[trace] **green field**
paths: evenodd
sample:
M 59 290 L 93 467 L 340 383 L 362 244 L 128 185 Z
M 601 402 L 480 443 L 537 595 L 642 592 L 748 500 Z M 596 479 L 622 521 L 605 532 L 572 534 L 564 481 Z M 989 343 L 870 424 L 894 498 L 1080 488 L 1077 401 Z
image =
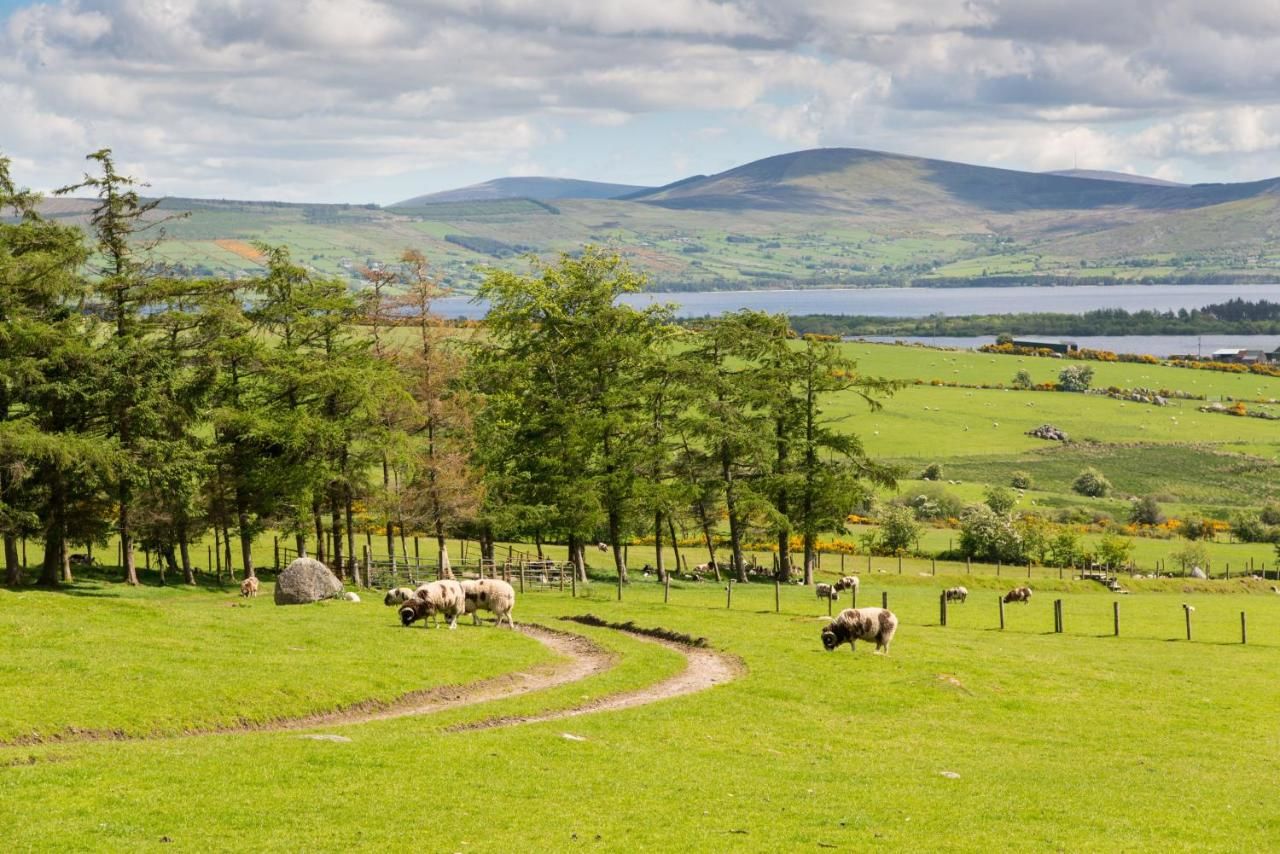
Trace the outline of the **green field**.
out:
M 541 656 L 537 645 L 522 635 L 465 624 L 456 632 L 399 628 L 391 611 L 372 601 L 277 610 L 266 595 L 240 609 L 231 593 L 79 584 L 65 592 L 0 592 L 0 627 L 32 642 L 8 648 L 0 672 L 0 836 L 19 851 L 72 847 L 85 850 L 383 850 L 411 843 L 435 850 L 778 850 L 879 847 L 924 850 L 1265 850 L 1280 833 L 1272 789 L 1280 745 L 1272 717 L 1280 697 L 1280 596 L 1146 591 L 1121 600 L 1121 637 L 1112 637 L 1112 598 L 1075 582 L 1041 582 L 1031 605 L 1007 607 L 1007 629 L 999 631 L 995 579 L 970 581 L 970 601 L 950 609 L 948 628 L 938 626 L 938 579 L 864 579 L 863 603 L 887 594 L 902 623 L 890 657 L 821 649 L 817 636 L 825 609 L 805 588 L 784 587 L 778 614 L 771 584 L 735 588 L 731 611 L 716 585 L 676 585 L 666 605 L 656 584 L 634 583 L 619 604 L 610 585 L 569 593 L 528 593 L 517 604 L 517 618 L 584 634 L 614 653 L 614 669 L 571 686 L 428 716 L 322 728 L 350 742 L 310 741 L 293 732 L 234 732 L 203 737 L 173 734 L 234 715 L 249 723 L 331 709 L 361 694 L 379 698 L 413 686 L 466 682 L 496 668 L 520 671 Z M 691 633 L 742 659 L 746 675 L 708 691 L 632 708 L 548 722 L 467 732 L 450 728 L 489 718 L 562 708 L 660 681 L 682 668 L 679 654 L 613 631 L 561 623 L 557 617 L 588 613 Z M 14 735 L 61 732 L 66 741 L 14 744 Z M 1052 599 L 1063 599 L 1065 634 L 1052 634 Z M 133 679 L 99 677 L 144 656 L 155 666 L 129 666 Z M 114 728 L 151 737 L 124 741 L 88 737 Z M 1183 601 L 1195 603 L 1193 642 L 1184 639 Z M 1240 645 L 1239 611 L 1248 613 L 1249 645 Z M 76 631 L 74 644 L 48 637 L 56 629 Z

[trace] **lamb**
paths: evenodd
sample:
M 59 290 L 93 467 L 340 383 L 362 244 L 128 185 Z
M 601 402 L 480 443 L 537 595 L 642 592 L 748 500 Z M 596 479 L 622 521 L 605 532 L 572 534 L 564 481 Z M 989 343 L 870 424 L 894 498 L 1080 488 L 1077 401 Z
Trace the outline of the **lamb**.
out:
M 1032 595 L 1033 591 L 1027 586 L 1012 589 L 1004 596 L 1003 601 L 1006 603 L 1017 602 L 1028 603 Z
M 835 602 L 839 597 L 839 589 L 829 584 L 824 583 L 820 583 L 815 586 L 815 592 L 818 599 L 829 599 Z
M 448 621 L 448 628 L 452 630 L 457 628 L 457 616 L 465 612 L 465 597 L 461 584 L 455 580 L 445 579 L 421 585 L 415 592 L 412 599 L 408 600 L 399 612 L 403 626 L 408 626 L 418 619 L 432 618 L 433 624 L 438 624 L 437 616 L 442 613 Z M 420 607 L 414 603 L 421 603 Z
M 849 642 L 852 651 L 856 651 L 855 646 L 856 640 L 875 640 L 877 653 L 882 650 L 887 657 L 898 623 L 897 617 L 887 609 L 875 607 L 856 609 L 846 609 L 824 626 L 821 632 L 822 643 L 826 650 L 833 651 L 844 642 Z
M 387 592 L 384 598 L 384 605 L 389 606 L 401 604 L 414 597 L 414 589 L 406 587 L 398 587 L 392 589 Z
M 860 583 L 859 576 L 844 576 L 837 581 L 834 587 L 835 591 L 849 590 L 858 591 Z
M 515 599 L 515 589 L 507 582 L 497 579 L 464 580 L 462 584 L 465 600 L 465 611 L 473 616 L 473 625 L 480 625 L 478 610 L 488 610 L 496 614 L 496 626 L 501 626 L 504 621 L 514 630 L 512 615 Z
M 240 595 L 243 597 L 257 597 L 259 590 L 259 582 L 256 577 L 251 576 L 243 580 L 240 586 Z
M 967 600 L 967 589 L 961 585 L 957 587 L 949 588 L 944 591 L 945 600 L 949 603 L 953 601 L 963 603 Z

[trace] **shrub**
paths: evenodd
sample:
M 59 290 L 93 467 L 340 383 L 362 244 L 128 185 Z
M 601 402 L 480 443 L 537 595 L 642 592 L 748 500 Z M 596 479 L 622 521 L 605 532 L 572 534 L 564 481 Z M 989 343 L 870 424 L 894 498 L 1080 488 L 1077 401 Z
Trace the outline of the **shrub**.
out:
M 1263 522 L 1260 514 L 1240 512 L 1231 519 L 1231 528 L 1235 538 L 1241 542 L 1250 543 L 1263 543 L 1275 541 L 1276 535 L 1276 530 Z
M 1011 512 L 1017 503 L 1017 496 L 1007 488 L 997 486 L 988 488 L 985 492 L 985 504 L 998 514 L 1007 514 Z
M 1034 482 L 1030 473 L 1023 471 L 1014 471 L 1011 476 L 1011 486 L 1016 489 L 1025 490 L 1032 488 Z
M 960 548 L 967 556 L 986 561 L 998 560 L 1006 562 L 1019 562 L 1022 557 L 1022 538 L 1011 516 L 996 512 L 986 505 L 975 505 L 966 510 L 961 518 Z
M 1063 369 L 1059 375 L 1059 386 L 1063 391 L 1072 392 L 1083 392 L 1088 390 L 1091 384 L 1093 376 L 1093 370 L 1091 366 L 1083 365 L 1072 365 Z
M 1068 529 L 1061 529 L 1048 543 L 1048 557 L 1047 562 L 1051 565 L 1059 567 L 1076 566 L 1083 562 L 1083 553 L 1081 548 L 1078 534 Z
M 1184 573 L 1193 567 L 1206 568 L 1209 564 L 1209 553 L 1206 546 L 1198 542 L 1191 542 L 1174 552 L 1171 556 L 1174 561 L 1179 564 Z
M 939 485 L 931 485 L 922 488 L 915 496 L 905 497 L 901 503 L 911 508 L 916 518 L 934 520 L 958 517 L 965 507 L 962 500 Z
M 1082 471 L 1073 482 L 1072 488 L 1076 493 L 1090 497 L 1104 497 L 1111 491 L 1111 485 L 1104 475 L 1097 469 L 1090 467 Z
M 1183 520 L 1180 530 L 1181 535 L 1191 541 L 1210 539 L 1214 537 L 1216 529 L 1213 521 L 1206 518 L 1188 518 Z
M 1165 520 L 1165 516 L 1158 502 L 1154 496 L 1146 496 L 1134 501 L 1130 515 L 1130 521 L 1135 524 L 1153 526 L 1162 524 Z
M 1032 389 L 1034 384 L 1029 372 L 1025 370 L 1019 370 L 1011 382 L 1011 386 L 1016 389 Z
M 1258 517 L 1264 524 L 1275 526 L 1280 525 L 1280 502 L 1269 502 L 1262 507 Z
M 1127 564 L 1133 551 L 1134 545 L 1131 540 L 1109 532 L 1101 536 L 1095 555 L 1098 562 L 1110 568 L 1119 568 Z
M 925 467 L 921 474 L 921 479 L 929 481 L 937 481 L 942 479 L 943 473 L 943 469 L 940 463 L 934 462 Z

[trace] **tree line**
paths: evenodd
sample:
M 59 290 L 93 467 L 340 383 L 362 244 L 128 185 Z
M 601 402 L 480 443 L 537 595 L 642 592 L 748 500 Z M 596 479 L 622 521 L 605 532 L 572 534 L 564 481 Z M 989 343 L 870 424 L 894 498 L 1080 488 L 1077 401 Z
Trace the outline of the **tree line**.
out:
M 190 277 L 154 262 L 148 237 L 163 226 L 163 215 L 104 150 L 89 156 L 95 171 L 66 192 L 89 191 L 98 198 L 87 230 L 41 217 L 37 196 L 18 187 L 0 157 L 0 524 L 7 584 L 23 583 L 18 541 L 30 537 L 45 545 L 37 582 L 51 586 L 71 580 L 71 549 L 119 537 L 125 582 L 138 583 L 134 552 L 143 548 L 160 557 L 160 572 L 196 581 L 191 546 L 213 531 L 230 567 L 234 543 L 246 574 L 255 574 L 253 544 L 271 530 L 343 572 L 353 566 L 357 532 L 378 531 L 392 557 L 408 531 L 434 536 L 441 552 L 449 535 L 476 539 L 489 560 L 497 541 L 565 542 L 578 573 L 585 579 L 584 547 L 597 541 L 611 544 L 618 576 L 626 580 L 622 545 L 639 537 L 655 542 L 662 577 L 664 550 L 697 535 L 713 570 L 747 578 L 744 544 L 765 535 L 778 544 L 778 574 L 811 577 L 819 532 L 839 531 L 875 486 L 892 484 L 895 471 L 871 459 L 831 407 L 834 396 L 854 396 L 874 408 L 897 384 L 860 374 L 833 342 L 816 337 L 797 339 L 784 318 L 746 311 L 688 325 L 675 324 L 669 307 L 630 308 L 616 299 L 645 285 L 618 257 L 591 246 L 522 275 L 490 270 L 479 290 L 492 309 L 479 328 L 459 332 L 432 316 L 432 302 L 444 293 L 422 254 L 408 249 L 398 265 L 367 271 L 358 291 L 296 263 L 285 248 L 260 244 L 262 273 L 235 280 Z

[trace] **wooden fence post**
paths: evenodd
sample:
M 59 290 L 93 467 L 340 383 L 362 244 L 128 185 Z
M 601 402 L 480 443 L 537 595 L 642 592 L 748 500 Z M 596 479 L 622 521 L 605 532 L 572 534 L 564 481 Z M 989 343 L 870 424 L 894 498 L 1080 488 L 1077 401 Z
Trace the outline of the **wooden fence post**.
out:
M 1062 600 L 1058 599 L 1054 601 L 1054 629 L 1055 633 L 1063 633 Z
M 273 536 L 274 570 L 278 573 L 280 570 L 280 553 L 279 540 L 278 536 Z
M 622 602 L 622 576 L 619 571 L 617 578 L 617 601 Z
M 1241 641 L 1242 645 L 1247 644 L 1247 631 L 1246 612 L 1241 611 L 1240 615 L 1241 629 Z
M 840 558 L 840 568 L 841 574 L 843 577 L 845 570 L 845 553 L 841 551 Z
M 851 588 L 851 608 L 857 608 L 857 602 L 858 586 L 854 586 L 856 587 Z
M 971 562 L 970 557 L 966 554 L 965 564 L 966 562 L 966 573 L 967 575 L 971 574 Z
M 936 577 L 936 558 L 931 558 L 931 574 Z
M 775 591 L 775 613 L 780 613 L 780 593 L 781 585 L 779 579 L 775 577 L 774 581 Z
M 526 579 L 526 563 L 524 558 L 521 558 L 519 562 L 519 573 L 520 591 L 523 595 L 525 591 Z
M 1188 641 L 1192 641 L 1192 621 L 1191 619 L 1192 607 L 1186 604 L 1183 605 L 1185 615 L 1186 633 L 1186 638 Z
M 726 609 L 731 609 L 732 594 L 733 586 L 733 580 L 729 579 L 726 589 L 727 593 L 726 602 Z
M 1027 578 L 1030 579 L 1032 575 L 1032 561 L 1028 559 L 1027 570 Z
M 996 576 L 999 577 L 1001 576 L 1001 562 L 998 558 L 996 565 Z
M 882 608 L 888 609 L 888 595 L 887 591 L 882 591 Z
M 946 590 L 940 592 L 940 625 L 945 628 L 947 624 L 947 603 Z
M 827 601 L 828 611 L 828 616 L 832 616 L 832 599 L 829 595 L 828 597 L 826 597 Z
M 664 578 L 664 604 L 669 603 L 670 581 L 670 572 L 666 572 Z
M 577 575 L 576 566 L 573 566 L 571 574 L 571 582 L 570 587 L 571 593 L 571 597 L 576 598 L 576 589 Z M 563 571 L 562 569 L 560 581 L 560 589 L 562 593 L 564 588 L 563 581 Z
M 903 568 L 902 557 L 900 554 L 898 557 L 898 574 L 903 574 Z
M 1118 637 L 1120 634 L 1120 614 L 1119 603 L 1118 600 L 1113 602 L 1113 612 L 1114 636 Z
M 1000 630 L 1005 630 L 1005 612 L 1003 596 L 998 596 Z
M 870 573 L 872 569 L 872 558 L 869 553 L 867 556 L 867 572 Z

